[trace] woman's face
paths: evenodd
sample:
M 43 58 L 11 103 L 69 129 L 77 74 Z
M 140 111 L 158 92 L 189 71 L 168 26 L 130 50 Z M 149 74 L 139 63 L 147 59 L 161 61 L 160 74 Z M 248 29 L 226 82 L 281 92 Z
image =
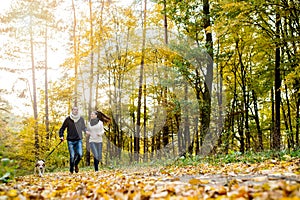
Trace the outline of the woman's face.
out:
M 97 116 L 93 111 L 90 116 L 91 116 L 91 119 L 93 119 L 97 118 Z

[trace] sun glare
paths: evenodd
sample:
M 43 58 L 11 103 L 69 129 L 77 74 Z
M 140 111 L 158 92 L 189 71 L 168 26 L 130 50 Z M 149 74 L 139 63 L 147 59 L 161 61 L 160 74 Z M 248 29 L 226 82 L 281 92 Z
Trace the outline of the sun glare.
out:
M 0 0 L 1 3 L 0 4 L 1 5 L 0 8 L 0 14 L 5 12 L 5 11 L 9 9 L 11 2 L 11 0 Z
M 4 89 L 9 91 L 13 88 L 17 91 L 11 95 L 5 95 L 5 99 L 11 102 L 13 107 L 13 112 L 18 112 L 22 109 L 21 114 L 27 114 L 32 112 L 23 106 L 23 101 L 21 104 L 17 96 L 18 92 L 20 92 L 16 90 L 22 90 L 28 86 L 21 85 L 19 88 L 18 85 L 19 78 L 16 74 L 0 70 L 0 90 Z M 53 52 L 49 51 L 49 66 L 51 66 L 53 70 L 49 70 L 49 75 L 48 80 L 57 80 L 57 70 L 59 69 L 60 63 L 64 63 L 65 54 L 64 49 L 60 49 L 56 51 L 58 52 Z M 9 12 L 10 7 L 15 3 L 21 2 L 23 0 L 0 0 L 0 18 L 3 17 L 5 18 L 6 13 Z M 1 66 L 10 67 L 15 67 L 18 65 L 12 61 L 6 61 L 4 56 L 0 56 L 0 60 Z M 127 6 L 131 5 L 134 0 L 115 0 L 120 6 Z M 0 34 L 0 46 L 3 46 L 6 40 L 6 36 Z M 37 82 L 42 81 L 44 79 L 37 79 Z M 83 2 L 82 0 L 78 2 Z M 16 98 L 17 100 L 19 102 L 16 102 Z M 0 26 L 1 29 L 1 23 Z

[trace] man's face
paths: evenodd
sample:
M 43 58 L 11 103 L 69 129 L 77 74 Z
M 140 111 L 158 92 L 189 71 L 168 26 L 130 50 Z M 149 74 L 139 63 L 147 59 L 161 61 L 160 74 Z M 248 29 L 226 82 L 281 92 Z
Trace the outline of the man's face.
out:
M 77 107 L 73 107 L 72 109 L 72 113 L 73 115 L 77 115 L 78 113 L 78 108 Z

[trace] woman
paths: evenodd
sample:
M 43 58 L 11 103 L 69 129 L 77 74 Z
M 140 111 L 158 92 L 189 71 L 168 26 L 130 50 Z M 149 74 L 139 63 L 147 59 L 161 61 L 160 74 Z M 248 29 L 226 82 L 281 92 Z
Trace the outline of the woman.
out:
M 102 162 L 102 137 L 104 133 L 103 122 L 97 118 L 97 111 L 93 111 L 90 116 L 91 118 L 89 123 L 88 124 L 86 133 L 90 136 L 89 140 L 90 148 L 93 154 L 94 158 L 94 167 L 95 171 L 98 171 L 99 162 L 103 163 Z

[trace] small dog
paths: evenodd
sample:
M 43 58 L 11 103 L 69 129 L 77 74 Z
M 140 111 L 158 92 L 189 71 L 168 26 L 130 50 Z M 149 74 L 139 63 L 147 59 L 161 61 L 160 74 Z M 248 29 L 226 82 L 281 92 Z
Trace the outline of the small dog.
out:
M 43 160 L 38 160 L 36 163 L 34 170 L 34 174 L 36 174 L 38 170 L 38 175 L 41 177 L 42 177 L 45 171 L 45 161 Z

